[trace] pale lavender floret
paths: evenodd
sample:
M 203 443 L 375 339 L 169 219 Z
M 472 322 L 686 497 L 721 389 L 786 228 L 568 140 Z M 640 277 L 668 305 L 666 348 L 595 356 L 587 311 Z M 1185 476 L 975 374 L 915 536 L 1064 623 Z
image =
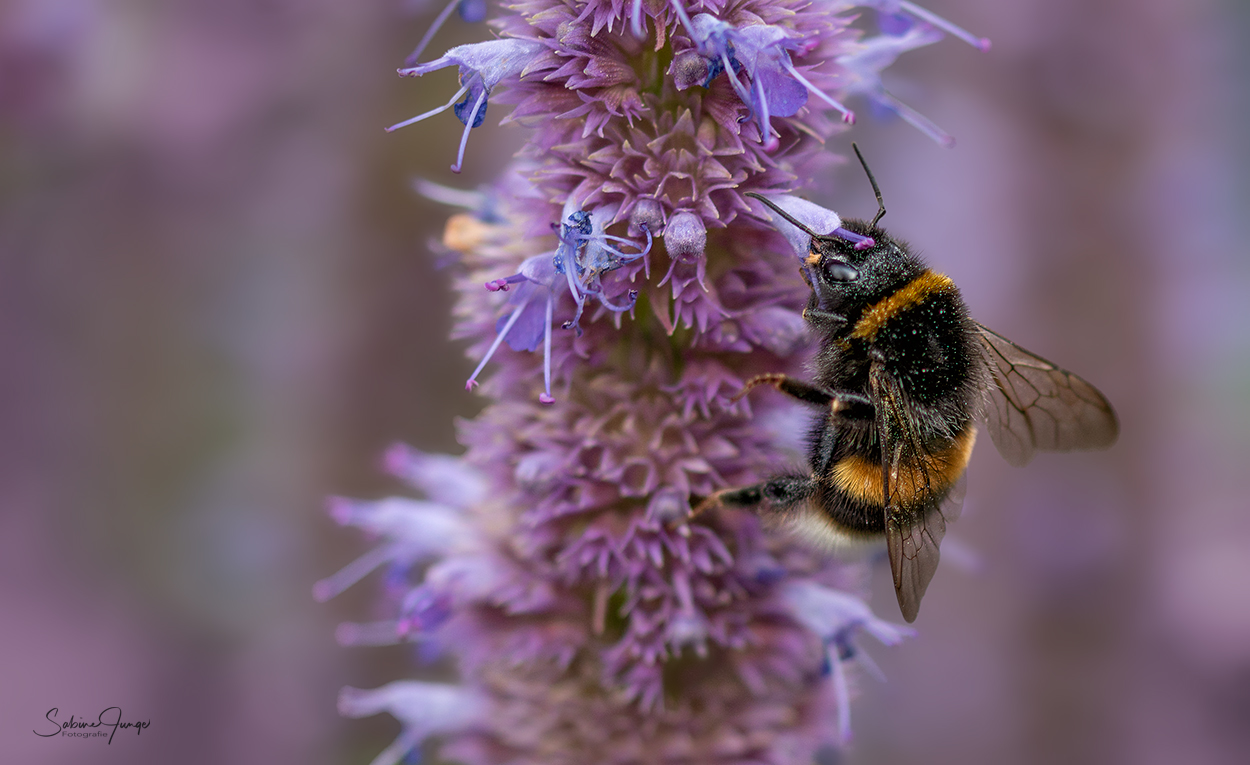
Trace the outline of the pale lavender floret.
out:
M 501 81 L 519 77 L 525 69 L 547 47 L 535 41 L 506 38 L 458 46 L 449 50 L 440 58 L 428 63 L 399 69 L 400 76 L 419 76 L 454 65 L 458 67 L 461 87 L 445 105 L 386 128 L 388 132 L 413 124 L 452 108 L 465 127 L 460 143 L 456 163 L 451 166 L 452 172 L 459 172 L 463 164 L 464 152 L 470 130 L 481 125 L 484 119 L 489 94 Z M 456 103 L 463 96 L 464 100 Z
M 374 501 L 364 501 L 333 497 L 328 502 L 329 513 L 337 523 L 356 527 L 385 538 L 385 542 L 362 555 L 335 574 L 314 584 L 314 597 L 320 601 L 332 598 L 384 564 L 410 565 L 457 551 L 472 550 L 480 544 L 480 538 L 465 511 L 480 501 L 487 491 L 483 474 L 458 459 L 447 455 L 425 453 L 402 444 L 397 444 L 388 450 L 384 461 L 388 470 L 428 495 L 429 501 L 398 497 Z
M 840 740 L 844 743 L 850 740 L 850 696 L 843 663 L 856 658 L 874 674 L 881 677 L 880 671 L 867 655 L 854 644 L 854 637 L 860 631 L 867 632 L 884 645 L 892 646 L 916 634 L 913 629 L 881 620 L 875 616 L 862 600 L 849 594 L 823 586 L 809 580 L 795 580 L 783 585 L 782 595 L 794 619 L 821 637 L 827 647 L 827 655 L 838 708 L 838 727 Z
M 413 189 L 428 199 L 449 206 L 462 208 L 473 214 L 478 219 L 487 223 L 502 223 L 504 220 L 499 210 L 499 195 L 489 188 L 469 191 L 444 185 L 420 178 L 413 181 Z
M 771 201 L 818 234 L 830 234 L 841 227 L 841 218 L 834 212 L 802 198 L 786 194 L 769 195 Z M 764 208 L 764 214 L 769 216 L 773 226 L 784 236 L 794 252 L 801 259 L 805 259 L 811 251 L 811 238 L 809 234 L 801 230 L 768 208 Z
M 464 687 L 445 684 L 414 681 L 396 681 L 375 689 L 368 690 L 346 687 L 341 690 L 338 700 L 338 710 L 343 716 L 357 718 L 387 712 L 401 721 L 404 727 L 399 737 L 373 760 L 371 765 L 395 765 L 430 735 L 452 733 L 469 730 L 483 723 L 489 712 L 489 703 L 480 695 Z
M 906 14 L 961 39 L 982 51 L 989 51 L 992 43 L 988 38 L 978 37 L 938 15 L 908 0 L 856 0 L 852 2 L 839 2 L 834 5 L 839 11 L 855 7 L 869 7 L 883 14 L 898 16 Z
M 875 240 L 850 231 L 842 227 L 840 217 L 834 212 L 803 199 L 789 195 L 783 194 L 769 197 L 772 201 L 796 219 L 818 234 L 833 235 L 851 242 L 856 250 L 866 249 L 875 245 Z M 773 224 L 786 238 L 795 253 L 802 259 L 806 259 L 812 248 L 811 236 L 771 210 L 765 209 Z
M 402 479 L 415 488 L 425 493 L 432 501 L 458 508 L 470 508 L 485 497 L 488 484 L 486 475 L 480 470 L 467 464 L 462 458 L 449 455 L 425 452 L 403 443 L 396 443 L 387 449 L 383 458 L 383 467 L 391 474 Z
M 942 31 L 924 22 L 915 23 L 901 35 L 879 35 L 863 41 L 855 52 L 837 57 L 837 63 L 845 69 L 850 76 L 844 87 L 846 93 L 863 95 L 873 102 L 894 112 L 907 122 L 943 146 L 953 146 L 954 138 L 928 119 L 886 91 L 881 80 L 881 71 L 895 61 L 902 53 L 937 42 L 945 36 Z
M 618 207 L 611 206 L 588 212 L 578 209 L 571 201 L 566 204 L 559 233 L 560 244 L 554 252 L 531 257 L 525 261 L 517 274 L 487 282 L 485 288 L 492 292 L 516 289 L 509 302 L 513 310 L 497 321 L 495 339 L 465 384 L 469 391 L 476 386 L 478 376 L 504 340 L 516 351 L 534 351 L 542 340 L 544 347 L 544 391 L 538 398 L 544 405 L 555 402 L 551 392 L 551 340 L 554 306 L 567 285 L 576 307 L 573 318 L 562 323 L 561 328 L 581 333 L 580 320 L 588 298 L 593 296 L 606 309 L 617 314 L 632 310 L 638 294 L 636 290 L 629 290 L 626 305 L 615 305 L 604 292 L 601 282 L 602 275 L 648 255 L 653 244 L 650 229 L 645 223 L 640 226 L 646 237 L 646 244 L 641 246 L 627 238 L 606 234 L 604 227 L 614 219 Z M 626 245 L 638 251 L 628 253 L 619 248 Z
M 526 259 L 517 274 L 487 283 L 486 288 L 492 292 L 516 289 L 509 301 L 513 311 L 497 321 L 495 339 L 466 382 L 466 390 L 472 390 L 477 384 L 477 378 L 505 338 L 515 351 L 533 351 L 541 340 L 544 345 L 544 391 L 539 400 L 546 404 L 555 402 L 551 394 L 551 336 L 554 304 L 565 282 L 558 279 L 552 253 L 548 252 Z
M 794 38 L 792 32 L 781 27 L 761 24 L 738 28 L 705 12 L 693 17 L 689 30 L 700 54 L 709 60 L 708 81 L 724 72 L 740 99 L 747 105 L 759 128 L 761 143 L 773 147 L 776 131 L 771 125 L 771 116 L 791 117 L 808 102 L 808 90 L 842 113 L 844 122 L 854 123 L 854 115 L 842 104 L 825 93 L 800 74 L 791 61 L 790 50 L 804 50 L 810 44 Z M 738 76 L 739 67 L 750 76 L 750 83 L 744 83 Z
M 588 296 L 595 296 L 602 306 L 615 313 L 621 313 L 632 310 L 638 292 L 631 290 L 628 295 L 629 302 L 623 306 L 612 304 L 603 292 L 601 282 L 602 275 L 649 254 L 652 244 L 652 236 L 648 227 L 643 227 L 647 245 L 640 247 L 630 239 L 606 234 L 604 229 L 615 217 L 619 206 L 611 205 L 589 212 L 578 209 L 571 198 L 564 207 L 559 246 L 553 259 L 556 271 L 564 275 L 576 305 L 574 317 L 562 326 L 566 329 L 572 329 L 581 335 L 580 320 Z M 622 244 L 638 250 L 632 253 L 627 253 L 618 248 Z
M 472 547 L 478 540 L 477 533 L 460 510 L 435 503 L 398 497 L 372 502 L 334 498 L 330 499 L 330 513 L 340 525 L 351 525 L 385 537 L 389 540 L 365 553 L 335 574 L 316 583 L 313 590 L 315 599 L 323 602 L 345 590 L 381 566 L 389 563 L 407 566 L 460 549 Z

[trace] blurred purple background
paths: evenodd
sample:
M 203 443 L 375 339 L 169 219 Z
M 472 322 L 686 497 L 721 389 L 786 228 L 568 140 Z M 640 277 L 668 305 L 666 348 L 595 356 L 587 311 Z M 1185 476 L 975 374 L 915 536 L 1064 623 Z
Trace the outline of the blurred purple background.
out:
M 453 76 L 404 82 L 391 74 L 429 23 L 393 0 L 9 0 L 0 4 L 0 354 L 0 761 L 18 763 L 367 763 L 399 728 L 390 718 L 341 722 L 333 705 L 340 685 L 374 686 L 413 671 L 403 649 L 340 649 L 332 637 L 338 620 L 375 618 L 372 581 L 323 606 L 312 602 L 310 585 L 363 551 L 366 541 L 331 524 L 321 509 L 325 494 L 373 496 L 396 490 L 376 466 L 382 448 L 398 439 L 429 450 L 456 450 L 452 419 L 481 405 L 461 387 L 470 365 L 448 341 L 450 295 L 425 246 L 447 213 L 410 192 L 414 176 L 469 187 L 490 179 L 521 139 L 519 130 L 474 130 L 463 177 L 448 172 L 460 126 L 450 115 L 387 137 L 380 128 L 444 101 Z M 1250 749 L 1250 342 L 1250 150 L 1250 10 L 1235 0 L 934 0 L 929 7 L 995 41 L 988 55 L 951 41 L 909 55 L 886 74 L 887 85 L 960 139 L 956 150 L 942 150 L 906 126 L 868 119 L 831 147 L 859 140 L 887 196 L 888 224 L 958 282 L 978 319 L 1098 384 L 1119 407 L 1122 440 L 1110 453 L 1040 457 L 1024 471 L 1008 468 L 985 442 L 972 463 L 968 504 L 910 643 L 873 653 L 891 681 L 864 680 L 849 763 L 1238 763 Z M 153 725 L 140 736 L 119 731 L 113 744 L 33 736 L 51 706 L 83 719 L 112 704 Z M 870 214 L 875 204 L 857 168 L 845 166 L 832 199 L 841 213 Z M 452 19 L 433 49 L 484 38 L 484 30 Z M 892 618 L 888 579 L 879 571 L 874 605 Z

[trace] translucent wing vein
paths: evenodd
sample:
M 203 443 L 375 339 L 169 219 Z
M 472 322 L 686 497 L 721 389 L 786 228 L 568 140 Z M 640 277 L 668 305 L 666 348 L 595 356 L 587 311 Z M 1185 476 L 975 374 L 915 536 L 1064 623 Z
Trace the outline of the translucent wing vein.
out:
M 1118 422 L 1114 411 L 1104 396 L 1085 380 L 1031 353 L 982 325 L 976 324 L 994 382 L 989 394 L 986 419 L 991 437 L 1000 454 L 1012 465 L 1023 466 L 1030 461 L 1035 451 L 1063 451 L 1108 448 L 1118 437 Z

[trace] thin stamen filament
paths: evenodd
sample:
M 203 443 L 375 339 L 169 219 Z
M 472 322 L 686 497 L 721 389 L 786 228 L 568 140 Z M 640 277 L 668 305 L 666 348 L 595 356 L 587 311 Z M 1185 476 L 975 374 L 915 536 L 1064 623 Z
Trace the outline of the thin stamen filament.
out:
M 954 137 L 949 134 L 926 117 L 882 89 L 874 96 L 877 100 L 895 112 L 905 121 L 941 145 L 948 148 L 953 147 L 955 143 Z
M 545 393 L 539 397 L 540 403 L 554 403 L 554 399 L 551 394 L 551 347 L 554 298 L 549 292 L 546 304 L 546 316 L 544 338 L 544 381 Z
M 686 31 L 692 42 L 697 38 L 690 18 L 686 12 L 681 0 L 670 0 L 670 4 Z
M 631 12 L 631 29 L 635 38 L 642 39 L 644 35 L 644 31 L 642 25 L 642 9 L 641 0 L 633 0 Z
M 830 646 L 828 659 L 831 665 L 832 677 L 837 705 L 837 723 L 839 743 L 844 745 L 850 742 L 851 734 L 850 705 L 849 690 L 843 666 L 836 646 Z
M 393 125 L 384 129 L 388 133 L 415 123 L 445 111 L 453 106 L 467 91 L 467 86 L 462 86 L 445 105 L 399 123 Z
M 961 39 L 982 51 L 988 51 L 991 46 L 991 41 L 985 37 L 978 38 L 962 28 L 922 7 L 906 0 L 901 0 L 900 7 L 920 19 Z
M 460 0 L 451 0 L 451 2 L 441 11 L 416 47 L 405 60 L 405 64 L 410 67 L 416 65 L 419 57 L 446 20 L 459 4 Z
M 485 102 L 487 93 L 484 87 L 474 105 L 466 122 L 460 143 L 456 163 L 450 167 L 452 172 L 459 173 L 462 167 L 466 147 L 469 134 L 474 125 L 477 120 L 477 116 L 482 105 Z
M 598 293 L 599 300 L 602 305 L 609 310 L 618 313 L 626 312 L 633 309 L 636 304 L 637 296 L 637 291 L 631 290 L 629 294 L 629 303 L 624 306 L 617 306 L 609 302 L 607 298 L 600 293 Z
M 732 67 L 727 53 L 722 52 L 721 55 L 722 64 L 734 90 L 745 105 L 750 105 L 750 94 L 746 87 L 738 79 Z
M 323 602 L 341 593 L 382 565 L 396 557 L 403 545 L 397 542 L 376 547 L 357 558 L 332 575 L 315 583 L 313 590 L 314 598 L 319 602 Z
M 790 61 L 783 59 L 782 63 L 787 72 L 808 89 L 842 114 L 845 124 L 855 124 L 855 114 L 841 103 L 829 96 L 804 77 L 793 65 Z
M 472 390 L 478 376 L 504 339 L 523 311 L 532 297 L 532 293 L 513 311 L 503 329 L 499 332 L 485 355 L 466 382 L 466 390 Z

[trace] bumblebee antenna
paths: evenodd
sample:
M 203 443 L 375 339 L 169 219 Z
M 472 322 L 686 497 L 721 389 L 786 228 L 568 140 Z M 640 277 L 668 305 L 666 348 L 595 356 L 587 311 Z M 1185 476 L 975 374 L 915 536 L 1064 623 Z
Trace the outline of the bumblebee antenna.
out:
M 745 196 L 751 197 L 760 201 L 787 221 L 805 233 L 814 238 L 823 239 L 830 239 L 828 235 L 818 234 L 786 212 L 761 194 L 754 192 L 746 192 Z
M 869 226 L 872 228 L 876 228 L 878 222 L 886 213 L 886 209 L 883 202 L 883 198 L 877 182 L 874 176 L 856 143 L 852 143 L 852 147 L 864 170 L 870 182 L 879 205 L 879 210 Z

